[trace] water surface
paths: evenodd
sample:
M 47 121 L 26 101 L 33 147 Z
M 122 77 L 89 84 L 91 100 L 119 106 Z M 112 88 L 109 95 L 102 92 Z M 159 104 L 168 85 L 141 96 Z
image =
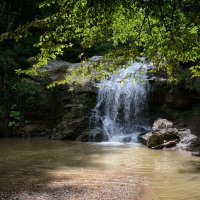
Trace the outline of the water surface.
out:
M 144 200 L 148 199 L 157 200 L 200 200 L 200 158 L 196 157 L 192 157 L 189 153 L 172 150 L 163 150 L 159 151 L 147 149 L 147 148 L 137 144 L 123 145 L 107 143 L 102 144 L 92 143 L 85 143 L 62 141 L 53 141 L 42 139 L 16 139 L 0 139 L 0 194 L 7 192 L 6 200 L 12 197 L 9 193 L 15 192 L 15 195 L 19 195 L 23 192 L 28 191 L 34 193 L 38 187 L 53 186 L 59 183 L 64 183 L 66 187 L 74 185 L 78 185 L 85 188 L 107 186 L 106 184 L 121 186 L 128 189 L 128 191 L 124 190 L 127 194 L 133 192 L 134 188 L 141 187 L 134 192 L 142 193 L 138 199 Z M 123 199 L 129 199 L 128 197 Z

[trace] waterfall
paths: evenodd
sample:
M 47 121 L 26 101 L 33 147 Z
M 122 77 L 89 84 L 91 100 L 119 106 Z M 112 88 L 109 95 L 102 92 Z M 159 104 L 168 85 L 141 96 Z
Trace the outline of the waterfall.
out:
M 148 94 L 148 90 L 149 86 L 146 74 L 147 65 L 139 62 L 135 62 L 129 67 L 125 69 L 121 69 L 118 73 L 113 75 L 108 79 L 103 81 L 98 84 L 99 89 L 97 103 L 95 107 L 91 118 L 91 122 L 92 126 L 96 129 L 101 129 L 106 136 L 108 137 L 109 141 L 116 142 L 136 142 L 138 134 L 144 131 L 148 126 L 148 104 L 147 100 Z

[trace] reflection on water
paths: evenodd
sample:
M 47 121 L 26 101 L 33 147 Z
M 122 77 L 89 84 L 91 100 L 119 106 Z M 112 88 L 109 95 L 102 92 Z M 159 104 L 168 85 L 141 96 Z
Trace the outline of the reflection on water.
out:
M 191 156 L 187 153 L 179 152 L 173 150 L 159 151 L 151 150 L 139 145 L 113 145 L 108 143 L 100 144 L 90 143 L 92 144 L 74 142 L 60 141 L 53 141 L 41 139 L 0 139 L 0 194 L 6 191 L 7 193 L 14 192 L 19 193 L 23 190 L 28 190 L 34 193 L 38 187 L 43 187 L 50 184 L 65 183 L 66 188 L 75 184 L 85 188 L 90 186 L 94 188 L 102 185 L 106 186 L 106 184 L 115 185 L 122 185 L 131 193 L 134 188 L 140 186 L 139 192 L 144 194 L 138 199 L 167 200 L 175 199 L 178 200 L 200 200 L 200 158 Z M 11 197 L 7 194 L 9 199 Z

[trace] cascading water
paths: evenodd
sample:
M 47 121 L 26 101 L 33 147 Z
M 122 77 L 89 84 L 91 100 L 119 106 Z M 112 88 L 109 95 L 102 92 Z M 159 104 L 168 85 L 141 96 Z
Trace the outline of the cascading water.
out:
M 148 90 L 149 86 L 146 74 L 147 65 L 139 62 L 138 63 L 134 63 L 129 67 L 125 69 L 121 69 L 118 74 L 115 74 L 110 77 L 110 79 L 102 81 L 98 85 L 99 88 L 98 93 L 98 99 L 91 118 L 92 126 L 97 129 L 101 129 L 105 135 L 110 141 L 115 142 L 133 142 L 137 141 L 137 137 L 139 133 L 143 132 L 148 126 L 148 104 L 147 100 L 148 94 Z

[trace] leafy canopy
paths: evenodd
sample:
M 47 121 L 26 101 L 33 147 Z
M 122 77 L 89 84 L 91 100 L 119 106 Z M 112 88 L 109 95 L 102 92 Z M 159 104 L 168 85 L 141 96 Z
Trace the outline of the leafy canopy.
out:
M 171 80 L 176 82 L 181 81 L 185 74 L 189 74 L 193 77 L 200 76 L 200 22 L 199 12 L 200 8 L 200 0 L 101 0 L 97 1 L 89 0 L 46 0 L 40 3 L 40 8 L 54 10 L 54 13 L 42 19 L 37 19 L 24 25 L 20 25 L 14 32 L 3 33 L 0 38 L 1 41 L 10 38 L 14 38 L 18 40 L 28 35 L 33 34 L 34 30 L 39 28 L 42 32 L 39 42 L 34 46 L 41 51 L 35 56 L 29 60 L 36 62 L 31 69 L 25 70 L 17 70 L 18 74 L 24 72 L 30 75 L 37 75 L 39 68 L 51 59 L 55 59 L 64 53 L 64 49 L 71 48 L 78 41 L 84 49 L 90 48 L 95 45 L 106 41 L 112 44 L 113 48 L 107 59 L 111 58 L 118 61 L 118 58 L 129 60 L 133 60 L 140 56 L 144 56 L 148 59 L 154 62 L 158 69 L 161 69 L 167 72 Z M 85 66 L 72 70 L 61 83 L 76 81 L 80 83 L 80 79 L 74 77 L 80 76 L 92 79 L 98 79 L 107 76 L 108 72 L 115 71 L 117 65 L 114 64 L 107 66 L 101 63 L 96 66 Z M 97 73 L 91 73 L 94 69 Z

